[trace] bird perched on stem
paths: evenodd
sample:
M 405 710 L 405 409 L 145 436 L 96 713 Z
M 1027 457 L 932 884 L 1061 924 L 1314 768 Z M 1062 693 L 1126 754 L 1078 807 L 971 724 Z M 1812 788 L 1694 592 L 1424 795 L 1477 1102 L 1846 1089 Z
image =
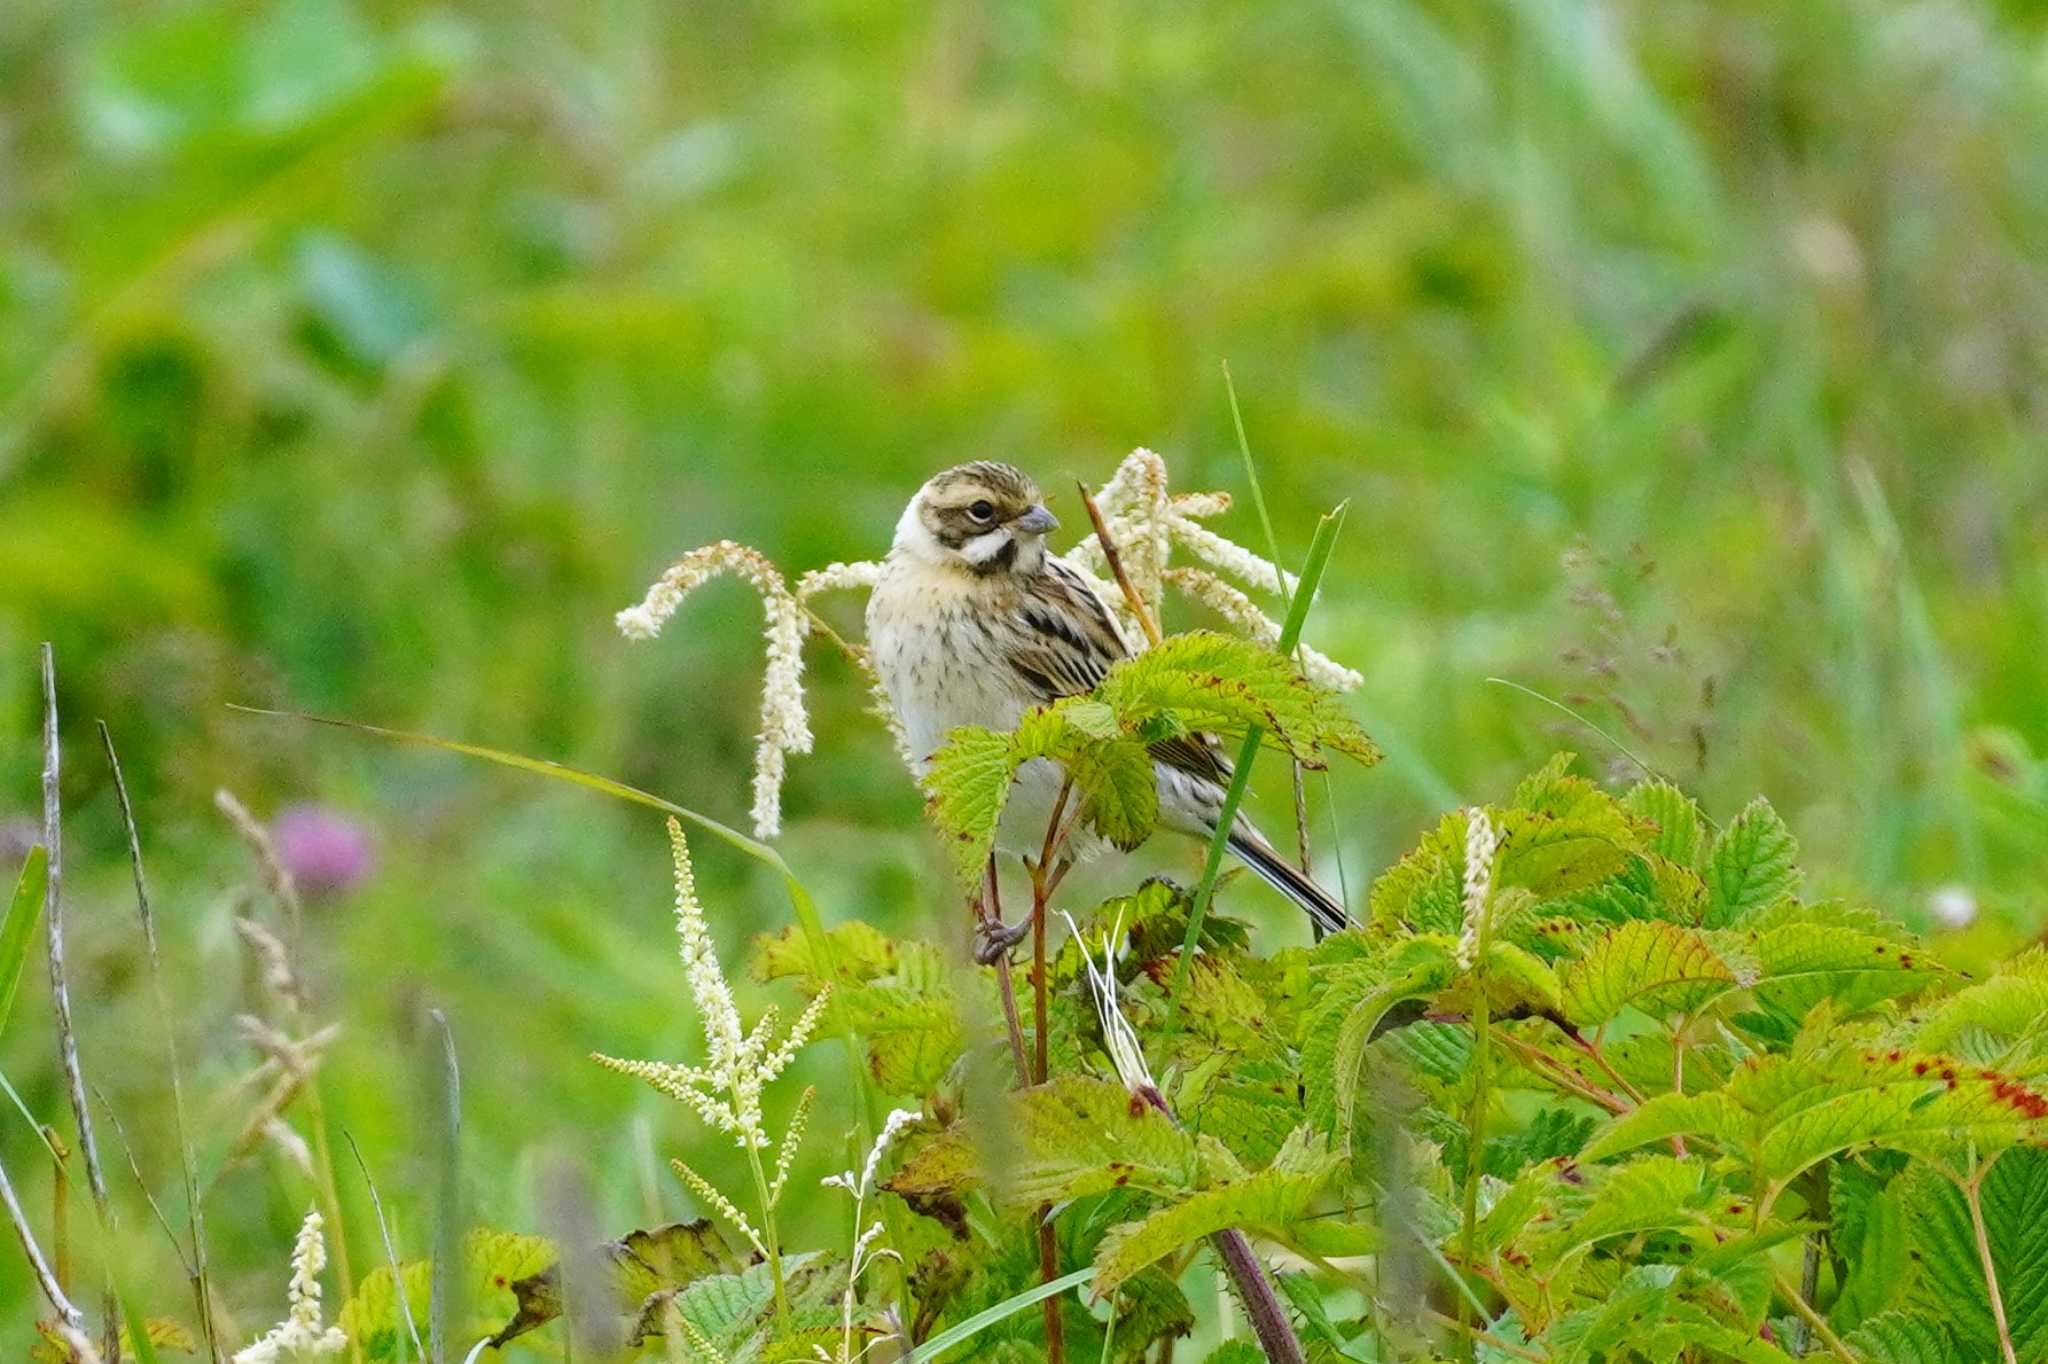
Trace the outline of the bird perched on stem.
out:
M 1087 577 L 1049 551 L 1044 537 L 1059 525 L 1028 476 L 1008 464 L 983 461 L 947 469 L 928 480 L 907 505 L 867 609 L 866 621 L 873 662 L 922 774 L 952 729 L 966 724 L 1009 731 L 1027 711 L 1066 696 L 1090 692 L 1131 648 Z M 1162 825 L 1206 841 L 1213 836 L 1233 769 L 1210 737 L 1191 734 L 1151 745 Z M 1237 817 L 1227 845 L 1249 868 L 1301 907 L 1322 932 L 1338 931 L 1350 923 L 1342 904 L 1280 854 L 1244 815 Z M 1035 759 L 1021 767 L 999 831 L 999 847 L 1020 852 L 1036 850 L 1066 779 L 1053 760 Z M 1072 838 L 1084 856 L 1101 841 L 1078 830 Z

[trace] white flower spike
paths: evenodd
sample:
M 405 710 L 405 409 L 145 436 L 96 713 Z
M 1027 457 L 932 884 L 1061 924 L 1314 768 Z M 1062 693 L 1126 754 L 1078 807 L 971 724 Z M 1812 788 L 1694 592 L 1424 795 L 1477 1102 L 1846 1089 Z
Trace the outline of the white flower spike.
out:
M 290 1262 L 292 1273 L 288 1288 L 288 1309 L 285 1319 L 256 1341 L 233 1355 L 234 1364 L 271 1364 L 314 1359 L 338 1354 L 348 1346 L 347 1336 L 338 1328 L 323 1326 L 319 1275 L 326 1263 L 321 1215 L 309 1210 L 298 1233 Z

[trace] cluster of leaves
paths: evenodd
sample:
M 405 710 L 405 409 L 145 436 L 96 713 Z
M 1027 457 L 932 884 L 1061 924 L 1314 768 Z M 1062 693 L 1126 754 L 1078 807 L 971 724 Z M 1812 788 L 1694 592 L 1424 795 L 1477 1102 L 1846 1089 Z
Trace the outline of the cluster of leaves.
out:
M 1162 881 L 1100 907 L 1054 964 L 1053 1083 L 1005 1094 L 973 1082 L 1000 1065 L 1000 1042 L 972 1020 L 947 1032 L 968 1044 L 947 1067 L 895 1019 L 963 1008 L 955 986 L 919 986 L 922 953 L 850 925 L 835 932 L 873 991 L 842 1022 L 865 1033 L 874 1074 L 936 1079 L 898 1095 L 923 1101 L 926 1118 L 886 1186 L 915 1213 L 917 1318 L 933 1324 L 978 1311 L 1033 1282 L 1029 1210 L 1054 1203 L 1065 1263 L 1089 1263 L 1113 1313 L 1070 1312 L 1069 1347 L 1129 1359 L 1191 1319 L 1177 1284 L 1217 1229 L 1244 1228 L 1303 1272 L 1281 1276 L 1313 1358 L 1373 1358 L 1373 1339 L 1404 1343 L 1413 1359 L 1455 1342 L 1460 1298 L 1470 1303 L 1482 1357 L 1574 1361 L 1777 1360 L 1824 1348 L 1860 1361 L 1934 1361 L 2048 1357 L 2048 1265 L 2038 1228 L 2048 1183 L 2048 953 L 2032 952 L 1983 982 L 1949 970 L 1895 922 L 1837 902 L 1802 900 L 1793 836 L 1761 800 L 1717 831 L 1681 791 L 1655 780 L 1615 797 L 1571 773 L 1565 756 L 1533 776 L 1487 818 L 1498 834 L 1483 949 L 1461 966 L 1468 812 L 1449 816 L 1375 885 L 1369 926 L 1265 957 L 1232 919 L 1208 920 L 1169 1036 L 1164 1023 L 1189 897 Z M 1121 998 L 1180 1123 L 1131 1101 L 1104 1056 L 1080 957 L 1115 929 Z M 1042 1345 L 1036 1314 L 1021 1314 L 983 1336 L 976 1358 L 1033 1358 Z M 787 965 L 787 944 L 768 944 L 762 960 Z
M 1203 630 L 1177 635 L 1114 666 L 1093 693 L 1068 697 L 1028 713 L 1012 732 L 965 725 L 952 733 L 926 778 L 933 817 L 947 837 L 959 870 L 970 883 L 981 874 L 1018 769 L 1037 759 L 1056 760 L 1070 777 L 1082 810 L 1097 832 L 1120 848 L 1134 847 L 1151 833 L 1159 815 L 1153 759 L 1165 745 L 1205 745 L 1204 736 L 1231 736 L 1257 727 L 1305 767 L 1320 768 L 1328 751 L 1372 761 L 1378 754 L 1363 730 L 1344 712 L 1335 694 L 1310 682 L 1286 656 L 1248 641 Z
M 894 941 L 860 922 L 761 937 L 751 960 L 757 978 L 833 995 L 824 1030 L 854 1041 L 876 1090 L 919 1114 L 898 1137 L 879 1181 L 900 1272 L 866 1274 L 849 1305 L 843 1255 L 791 1256 L 791 1312 L 775 1314 L 765 1269 L 700 1225 L 637 1234 L 583 1258 L 601 1268 L 612 1342 L 725 1361 L 835 1358 L 899 1327 L 920 1343 L 978 1321 L 966 1359 L 1030 1362 L 1046 1355 L 1039 1311 L 985 1317 L 1041 1282 L 1036 1210 L 1050 1205 L 1061 1267 L 1089 1267 L 1088 1290 L 1058 1299 L 1070 1357 L 1135 1361 L 1195 1327 L 1186 1278 L 1227 1228 L 1249 1234 L 1272 1266 L 1311 1360 L 1537 1359 L 1566 1364 L 1771 1362 L 1817 1353 L 1866 1364 L 2048 1360 L 2048 952 L 2035 950 L 1981 981 L 1948 968 L 1897 923 L 1837 901 L 1803 899 L 1794 838 L 1762 800 L 1718 828 L 1678 789 L 1654 779 L 1616 796 L 1572 773 L 1568 754 L 1527 779 L 1502 806 L 1450 814 L 1372 887 L 1369 923 L 1309 946 L 1258 954 L 1242 921 L 1209 915 L 1181 972 L 1193 897 L 1163 879 L 1097 907 L 1050 962 L 1050 1083 L 1014 1089 L 990 971 L 925 942 Z M 472 1243 L 476 1335 L 504 1343 L 560 1313 L 562 1270 L 545 1242 L 481 1236 Z M 1101 749 L 1194 731 L 1182 707 L 1151 688 L 1209 645 L 1198 640 L 1140 684 L 1127 666 L 1093 697 L 1043 713 Z M 1109 1062 L 1089 962 L 1107 959 L 1165 1104 L 1138 1102 Z M 389 1274 L 373 1275 L 342 1317 L 376 1359 L 403 1347 Z M 1305 753 L 1346 740 L 1317 710 L 1233 712 Z M 1016 736 L 961 735 L 946 770 L 955 797 L 982 780 L 957 752 L 1001 740 L 1003 781 L 1035 744 L 1029 720 Z M 1492 835 L 1491 872 L 1467 875 L 1473 821 Z M 953 804 L 993 828 L 1001 800 Z M 426 1298 L 425 1265 L 404 1271 L 416 1313 Z M 1258 1358 L 1240 1340 L 1211 1353 L 1213 1364 Z M 1098 817 L 1121 784 L 1085 785 Z

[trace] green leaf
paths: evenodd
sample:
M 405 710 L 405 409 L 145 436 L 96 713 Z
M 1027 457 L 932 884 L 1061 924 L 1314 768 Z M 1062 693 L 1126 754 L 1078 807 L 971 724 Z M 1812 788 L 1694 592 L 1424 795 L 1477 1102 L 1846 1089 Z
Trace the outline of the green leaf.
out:
M 1623 797 L 1622 804 L 1626 812 L 1654 827 L 1648 844 L 1653 851 L 1679 865 L 1695 866 L 1702 840 L 1702 817 L 1697 805 L 1678 788 L 1660 779 L 1650 779 L 1638 784 Z
M 1706 866 L 1709 897 L 1704 923 L 1710 927 L 1727 927 L 1795 892 L 1801 878 L 1796 865 L 1797 843 L 1787 826 L 1766 800 L 1759 796 L 1716 838 Z
M 1971 1215 L 1961 1189 L 1926 1166 L 1918 1166 L 1895 1181 L 1902 1204 L 1900 1215 L 1920 1274 L 1906 1306 L 1923 1311 L 1936 1310 L 1969 1358 L 1995 1359 L 1999 1354 L 1995 1325 Z M 2048 1150 L 2021 1147 L 2000 1155 L 1984 1177 L 1979 1197 L 1985 1229 L 2017 1358 L 2026 1362 L 2048 1358 Z
M 1844 1341 L 1860 1364 L 1966 1364 L 1943 1320 L 1944 1313 L 1931 1314 L 1894 1310 L 1873 1317 L 1845 1336 Z
M 1113 1286 L 1165 1256 L 1221 1230 L 1233 1228 L 1268 1232 L 1284 1239 L 1288 1226 L 1306 1213 L 1335 1163 L 1326 1156 L 1316 1168 L 1304 1169 L 1269 1168 L 1229 1184 L 1197 1192 L 1142 1219 L 1112 1228 L 1102 1241 L 1096 1260 L 1097 1288 Z
M 1157 719 L 1167 719 L 1178 732 L 1201 731 L 1223 736 L 1238 736 L 1255 727 L 1262 729 L 1293 756 L 1311 766 L 1320 766 L 1324 749 L 1370 762 L 1378 760 L 1377 748 L 1344 710 L 1336 694 L 1307 680 L 1286 653 L 1246 640 L 1209 631 L 1193 631 L 1171 637 L 1114 667 L 1094 695 L 1114 709 L 1126 733 L 1140 732 Z
M 1588 1163 L 1671 1135 L 1702 1135 L 1737 1153 L 1774 1190 L 1818 1160 L 1853 1147 L 1878 1145 L 1952 1166 L 1970 1146 L 1988 1154 L 2016 1142 L 2048 1139 L 2048 1099 L 1993 1069 L 1969 1069 L 1947 1058 L 1893 1050 L 1880 1052 L 1843 1044 L 1813 1056 L 1762 1055 L 1737 1069 L 1727 1088 L 1698 1095 L 1658 1095 L 1597 1131 L 1582 1156 Z
M 988 1148 L 1003 1142 L 1019 1147 L 1006 1185 L 998 1189 L 1007 1203 L 1033 1205 L 1131 1186 L 1167 1194 L 1193 1186 L 1197 1167 L 1194 1139 L 1153 1108 L 1135 1105 L 1121 1084 L 1069 1075 L 1012 1095 L 1003 1131 L 977 1135 Z
M 1689 1011 L 1742 982 L 1735 971 L 1697 930 L 1658 920 L 1638 920 L 1624 924 L 1601 937 L 1584 957 L 1567 968 L 1562 979 L 1564 1012 L 1576 1024 L 1584 1028 L 1605 1023 L 1631 1005 L 1651 1013 Z
M 0 923 L 0 1033 L 4 1033 L 34 931 L 43 909 L 47 884 L 47 850 L 39 844 L 30 848 L 17 879 L 4 923 Z
M 1829 1166 L 1834 1247 L 1849 1267 L 1829 1313 L 1830 1323 L 1839 1332 L 1845 1332 L 1896 1305 L 1911 1279 L 1913 1268 L 1909 1249 L 1904 1190 L 1898 1181 L 1876 1188 L 1874 1179 L 1846 1160 Z
M 1012 736 L 973 725 L 953 729 L 942 747 L 932 757 L 922 783 L 928 796 L 928 811 L 948 843 L 949 854 L 963 881 L 971 882 L 981 876 L 1009 795 L 1016 763 Z

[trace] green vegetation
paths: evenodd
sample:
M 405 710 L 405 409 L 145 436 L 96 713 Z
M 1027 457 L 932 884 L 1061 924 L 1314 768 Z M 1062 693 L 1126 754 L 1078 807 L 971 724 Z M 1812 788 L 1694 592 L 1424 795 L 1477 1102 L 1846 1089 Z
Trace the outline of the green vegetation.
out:
M 1292 1252 L 1277 1282 L 1311 1353 L 1365 1332 L 1370 1293 L 1451 1319 L 1377 1320 L 1390 1359 L 1458 1345 L 1461 1316 L 1568 1360 L 1668 1317 L 1674 1351 L 1827 1345 L 1788 1313 L 1815 1243 L 1812 1302 L 1858 1360 L 1996 1357 L 1977 1229 L 1994 1249 L 2016 1349 L 2040 1351 L 2039 1151 L 2015 1149 L 2048 889 L 2048 458 L 2042 457 L 2044 32 L 2036 7 L 2011 3 L 1395 0 L 1211 7 L 565 4 L 23 0 L 0 12 L 0 890 L 23 884 L 0 934 L 0 1070 L 27 1112 L 72 1139 L 36 922 L 42 640 L 55 642 L 62 727 L 63 891 L 79 1049 L 93 1086 L 125 1295 L 141 1316 L 197 1327 L 189 1286 L 129 1164 L 190 1242 L 177 1128 L 191 1131 L 213 1281 L 244 1341 L 275 1319 L 286 1248 L 309 1205 L 329 1213 L 328 1321 L 387 1259 L 358 1144 L 401 1260 L 483 1267 L 455 1324 L 511 1320 L 488 1257 L 593 1247 L 710 1212 L 667 1169 L 675 1157 L 752 1209 L 747 1157 L 671 1101 L 584 1056 L 698 1057 L 697 1020 L 671 953 L 660 835 L 647 811 L 434 753 L 230 710 L 228 702 L 333 715 L 550 757 L 742 824 L 759 697 L 755 606 L 728 584 L 692 598 L 659 644 L 628 645 L 610 622 L 679 551 L 730 535 L 792 570 L 875 557 L 918 481 L 958 457 L 1006 458 L 1037 474 L 1064 520 L 1135 444 L 1165 451 L 1181 484 L 1240 493 L 1215 529 L 1263 545 L 1220 367 L 1229 360 L 1282 560 L 1302 561 L 1317 514 L 1350 500 L 1308 633 L 1367 680 L 1326 719 L 1362 726 L 1386 755 L 1307 782 L 1315 860 L 1373 927 L 1317 944 L 1263 888 L 1227 878 L 1205 923 L 1145 872 L 1201 887 L 1201 849 L 1162 841 L 1076 872 L 1056 896 L 1100 958 L 1121 909 L 1123 1000 L 1195 1158 L 1167 1134 L 1139 1192 L 1104 1190 L 1080 1146 L 1021 1199 L 1061 1201 L 1059 1264 L 1131 1267 L 1108 1308 L 1064 1297 L 1071 1358 L 1190 1317 L 1203 1359 L 1221 1318 L 1211 1276 L 1164 1273 L 1230 1222 Z M 711 929 L 748 1019 L 839 977 L 823 1030 L 765 1098 L 770 1131 L 818 1091 L 776 1227 L 794 1300 L 838 1313 L 850 1208 L 816 1180 L 861 1161 L 895 1103 L 922 1108 L 865 1211 L 890 1221 L 861 1297 L 935 1334 L 1037 1281 L 1013 1190 L 943 1153 L 1012 1103 L 992 972 L 969 968 L 962 894 L 853 666 L 812 642 L 811 755 L 792 759 L 772 864 L 690 828 Z M 368 853 L 282 901 L 213 796 L 227 788 L 263 821 L 310 802 L 370 838 Z M 1075 945 L 1054 924 L 1048 1104 L 1117 1101 Z M 158 1005 L 98 719 L 109 724 L 134 798 L 169 1008 Z M 1493 915 L 1461 965 L 1465 815 L 1477 803 L 1499 835 Z M 0 1156 L 47 1239 L 51 1161 L 11 1099 L 0 1111 Z M 1246 802 L 1288 846 L 1291 743 L 1270 732 Z M 1154 722 L 1121 696 L 1040 737 L 1093 753 Z M 68 1200 L 73 1287 L 97 1311 L 92 1201 L 75 1159 Z M 41 1303 L 11 1249 L 0 1263 L 0 1338 L 23 1340 Z M 447 1061 L 429 1009 L 445 1014 L 460 1068 L 461 1133 L 446 1132 Z M 1173 598 L 1163 624 L 1183 640 L 1232 621 Z M 1006 1249 L 943 1286 L 926 1250 Z M 727 1326 L 775 1277 L 736 1265 Z M 1031 1342 L 1035 1304 L 974 1338 Z M 1584 760 L 1486 805 L 1564 747 Z M 166 1082 L 166 1031 L 184 1056 L 184 1121 Z M 857 612 L 829 599 L 820 614 L 857 642 Z M 290 990 L 266 966 L 264 939 L 289 949 Z M 1545 819 L 1588 831 L 1538 848 Z M 514 1347 L 560 1349 L 559 1322 Z

